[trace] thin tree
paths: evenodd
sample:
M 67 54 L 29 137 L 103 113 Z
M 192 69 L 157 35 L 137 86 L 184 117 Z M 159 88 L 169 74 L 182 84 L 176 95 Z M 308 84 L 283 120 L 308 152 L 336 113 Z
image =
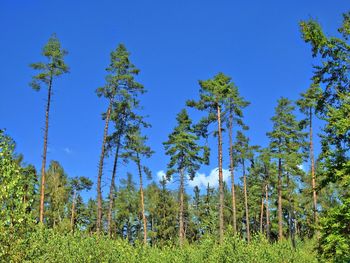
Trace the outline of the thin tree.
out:
M 311 166 L 311 182 L 312 186 L 313 204 L 313 218 L 315 223 L 317 224 L 317 192 L 316 185 L 315 162 L 314 155 L 313 132 L 313 117 L 315 113 L 318 102 L 322 95 L 322 91 L 318 84 L 312 84 L 306 92 L 301 94 L 301 98 L 296 102 L 299 107 L 300 111 L 306 116 L 302 123 L 304 127 L 309 127 L 309 155 Z
M 143 86 L 134 80 L 134 76 L 138 75 L 139 71 L 130 61 L 129 58 L 130 54 L 123 44 L 119 44 L 115 51 L 110 52 L 111 61 L 109 67 L 105 70 L 109 73 L 106 78 L 106 82 L 105 86 L 99 88 L 95 91 L 99 97 L 105 97 L 108 101 L 108 105 L 107 112 L 103 116 L 105 123 L 100 157 L 99 162 L 97 180 L 97 217 L 96 228 L 97 232 L 101 232 L 102 222 L 102 200 L 101 183 L 103 171 L 104 161 L 106 150 L 106 144 L 108 132 L 108 128 L 114 102 L 119 100 L 121 98 L 125 98 L 129 99 L 132 97 L 144 92 Z
M 283 240 L 283 221 L 282 198 L 283 186 L 282 184 L 284 175 L 286 175 L 288 180 L 290 173 L 300 173 L 299 165 L 301 165 L 303 156 L 299 151 L 304 145 L 303 139 L 305 134 L 301 132 L 299 125 L 294 114 L 293 115 L 294 107 L 291 101 L 286 98 L 282 98 L 278 100 L 278 104 L 275 110 L 275 114 L 271 119 L 273 122 L 273 130 L 267 134 L 270 139 L 270 148 L 274 157 L 278 162 L 278 181 L 277 185 L 278 197 L 278 234 L 279 240 Z M 291 194 L 290 183 L 287 179 L 288 187 L 288 192 Z M 291 203 L 289 206 L 289 213 L 291 213 Z M 288 203 L 292 200 L 288 197 Z M 290 228 L 290 234 L 293 229 Z M 288 220 L 291 220 L 290 215 Z
M 223 183 L 222 160 L 222 119 L 225 109 L 225 103 L 227 100 L 233 85 L 231 78 L 227 76 L 222 73 L 218 73 L 214 78 L 204 81 L 199 81 L 200 88 L 199 92 L 200 94 L 200 98 L 198 101 L 190 100 L 187 103 L 188 106 L 196 108 L 199 110 L 207 112 L 207 116 L 202 119 L 197 127 L 201 127 L 203 131 L 200 133 L 207 134 L 207 128 L 212 122 L 217 122 L 218 153 L 218 166 L 219 188 L 219 240 L 221 244 L 223 242 L 224 234 L 224 198 Z
M 179 221 L 179 242 L 181 247 L 185 241 L 184 218 L 184 193 L 185 175 L 188 174 L 191 181 L 194 178 L 197 170 L 199 169 L 201 164 L 208 164 L 209 160 L 209 152 L 207 147 L 198 146 L 197 140 L 200 138 L 196 135 L 192 125 L 192 121 L 188 115 L 187 111 L 184 108 L 177 116 L 177 125 L 169 136 L 168 141 L 163 143 L 166 151 L 166 154 L 170 156 L 170 161 L 168 164 L 167 176 L 169 180 L 174 173 L 179 174 L 180 182 L 179 190 L 180 198 Z
M 249 105 L 250 103 L 244 100 L 244 98 L 240 96 L 238 89 L 235 85 L 232 85 L 230 91 L 228 98 L 227 104 L 228 112 L 228 117 L 227 124 L 229 136 L 229 147 L 230 163 L 231 185 L 232 212 L 233 228 L 234 234 L 238 233 L 237 232 L 237 228 L 236 197 L 235 193 L 234 172 L 235 164 L 233 150 L 233 132 L 234 124 L 240 128 L 247 129 L 248 127 L 244 124 L 243 119 L 243 109 Z
M 75 216 L 76 204 L 77 197 L 80 191 L 85 190 L 90 190 L 93 184 L 91 180 L 89 178 L 81 176 L 82 177 L 75 177 L 71 179 L 70 184 L 72 192 L 72 198 L 71 217 L 71 230 L 74 231 L 75 220 Z
M 50 108 L 52 93 L 53 84 L 53 80 L 63 74 L 68 72 L 69 68 L 64 61 L 64 56 L 67 55 L 67 51 L 62 48 L 59 40 L 56 35 L 52 35 L 49 39 L 47 43 L 44 47 L 42 51 L 42 55 L 47 58 L 47 62 L 40 62 L 31 64 L 30 67 L 40 72 L 37 75 L 33 76 L 32 80 L 30 84 L 34 90 L 39 91 L 42 87 L 42 85 L 47 87 L 48 89 L 47 101 L 45 115 L 45 121 L 44 138 L 42 159 L 41 174 L 40 198 L 39 215 L 39 220 L 42 224 L 44 220 L 44 210 L 45 188 L 45 174 L 46 170 L 47 148 L 48 142 L 49 120 Z
M 254 156 L 254 152 L 253 151 L 258 148 L 255 146 L 250 146 L 249 143 L 249 138 L 248 138 L 240 131 L 238 131 L 236 137 L 236 141 L 234 145 L 233 144 L 234 154 L 235 154 L 237 159 L 241 164 L 242 165 L 243 181 L 244 202 L 245 206 L 245 214 L 246 228 L 247 238 L 248 244 L 250 241 L 250 221 L 249 216 L 248 195 L 247 185 L 246 168 L 246 160 L 252 160 Z
M 147 136 L 142 136 L 140 130 L 141 128 L 139 124 L 138 124 L 131 128 L 130 127 L 128 134 L 126 134 L 126 139 L 125 152 L 123 156 L 125 160 L 132 160 L 136 164 L 138 172 L 139 177 L 140 191 L 140 204 L 142 217 L 143 227 L 143 243 L 147 245 L 147 220 L 145 212 L 144 190 L 143 187 L 143 173 L 146 173 L 147 178 L 151 179 L 151 173 L 149 169 L 141 163 L 141 157 L 150 158 L 153 153 L 150 147 L 146 145 Z

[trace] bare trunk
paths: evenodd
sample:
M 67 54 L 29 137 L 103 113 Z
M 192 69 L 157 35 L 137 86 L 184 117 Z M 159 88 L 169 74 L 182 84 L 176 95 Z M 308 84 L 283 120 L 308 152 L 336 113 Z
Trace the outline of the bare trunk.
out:
M 180 202 L 179 221 L 179 238 L 180 246 L 182 246 L 184 242 L 185 237 L 184 228 L 184 172 L 182 169 L 180 172 Z
M 295 250 L 296 245 L 295 242 L 293 224 L 293 211 L 292 198 L 292 194 L 290 190 L 290 177 L 288 172 L 287 174 L 287 180 L 288 198 L 288 206 L 289 204 L 288 213 L 288 217 L 289 233 L 292 244 L 292 246 Z
M 310 123 L 310 130 L 309 134 L 310 138 L 310 146 L 309 144 L 310 150 L 311 168 L 312 182 L 313 200 L 313 205 L 314 221 L 316 225 L 318 221 L 317 216 L 317 199 L 316 184 L 315 165 L 314 157 L 313 140 L 312 118 L 312 108 L 310 108 L 310 113 L 309 119 Z
M 268 184 L 266 184 L 265 187 L 265 200 L 266 204 L 265 202 L 266 210 L 266 234 L 268 241 L 270 238 L 270 220 L 269 209 L 269 205 L 268 188 Z
M 224 243 L 223 242 L 224 234 L 224 222 L 223 213 L 224 199 L 223 184 L 222 163 L 222 142 L 221 121 L 221 110 L 219 105 L 217 105 L 217 110 L 218 130 L 218 162 L 219 168 L 218 166 L 219 172 L 219 228 L 220 244 Z
M 281 241 L 283 238 L 283 231 L 282 206 L 282 167 L 281 158 L 279 158 L 278 163 L 278 239 Z
M 249 215 L 248 203 L 247 192 L 247 186 L 245 170 L 245 163 L 243 159 L 243 170 L 244 188 L 244 192 L 245 206 L 246 224 L 247 240 L 249 244 L 250 241 L 250 232 Z
M 108 128 L 110 116 L 111 114 L 113 101 L 111 99 L 110 101 L 106 116 L 105 123 L 101 153 L 99 163 L 97 187 L 97 223 L 96 225 L 97 229 L 97 233 L 100 233 L 102 225 L 102 201 L 101 184 L 103 169 L 105 153 L 105 146 L 108 132 Z
M 260 216 L 260 232 L 262 235 L 263 231 L 263 223 L 264 207 L 264 194 L 262 194 L 261 201 Z
M 75 215 L 75 209 L 76 195 L 76 191 L 74 191 L 72 201 L 71 216 L 71 230 L 74 231 L 74 227 Z
M 48 94 L 46 110 L 45 119 L 45 127 L 44 138 L 43 153 L 42 158 L 41 177 L 41 181 L 40 200 L 40 204 L 39 219 L 40 223 L 44 223 L 44 209 L 45 189 L 45 173 L 46 167 L 47 149 L 48 139 L 49 119 L 50 105 L 51 101 L 52 85 L 52 74 L 51 72 L 48 88 Z
M 109 198 L 108 218 L 108 232 L 110 237 L 112 233 L 112 214 L 114 201 L 115 183 L 115 179 L 116 175 L 118 158 L 119 154 L 120 144 L 120 136 L 119 134 L 117 145 L 114 161 L 112 175 L 110 187 Z
M 234 234 L 238 233 L 237 232 L 237 228 L 236 209 L 235 187 L 234 184 L 234 170 L 233 151 L 233 142 L 232 138 L 233 122 L 233 116 L 231 112 L 229 119 L 229 145 L 230 163 L 231 183 L 231 188 L 232 204 L 233 230 Z
M 139 173 L 140 187 L 140 197 L 142 213 L 143 227 L 143 243 L 146 244 L 147 244 L 147 223 L 145 213 L 144 198 L 143 187 L 142 174 L 140 161 L 138 153 L 137 155 L 137 164 Z

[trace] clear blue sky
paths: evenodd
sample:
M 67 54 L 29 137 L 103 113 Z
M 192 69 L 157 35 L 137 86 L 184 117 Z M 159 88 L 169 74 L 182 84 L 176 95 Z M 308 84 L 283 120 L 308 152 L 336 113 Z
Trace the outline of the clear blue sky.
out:
M 34 164 L 40 170 L 46 91 L 34 92 L 28 84 L 34 72 L 27 66 L 33 62 L 42 61 L 41 49 L 54 31 L 70 54 L 65 58 L 72 71 L 55 82 L 50 121 L 48 160 L 60 160 L 69 176 L 89 176 L 95 183 L 103 129 L 101 114 L 106 108 L 106 101 L 96 97 L 94 90 L 104 84 L 105 69 L 109 62 L 109 54 L 120 42 L 124 43 L 131 53 L 131 59 L 141 71 L 138 80 L 149 90 L 142 100 L 145 114 L 149 115 L 149 121 L 153 126 L 149 132 L 150 144 L 156 153 L 147 163 L 156 176 L 157 171 L 165 170 L 168 159 L 164 154 L 162 143 L 175 125 L 175 117 L 188 99 L 198 97 L 198 79 L 207 79 L 221 71 L 231 76 L 245 98 L 252 103 L 246 113 L 246 121 L 250 127 L 249 134 L 253 143 L 266 146 L 268 142 L 265 135 L 272 128 L 270 119 L 273 114 L 277 99 L 282 95 L 294 100 L 309 85 L 313 62 L 309 46 L 302 41 L 298 26 L 299 21 L 310 17 L 317 18 L 328 34 L 333 34 L 342 19 L 341 14 L 349 9 L 349 2 L 344 0 L 280 1 L 209 1 L 205 0 L 147 1 L 71 1 L 1 0 L 0 5 L 0 37 L 1 79 L 0 128 L 7 128 L 7 133 L 17 141 L 17 151 L 24 154 L 26 162 Z M 216 167 L 215 141 L 210 141 L 213 148 L 213 161 L 209 167 L 204 167 L 199 171 L 207 175 Z M 105 185 L 109 184 L 111 161 L 107 161 L 103 181 Z M 127 171 L 133 172 L 133 167 L 122 166 L 118 177 L 123 177 Z M 224 166 L 228 167 L 228 159 L 224 157 Z M 199 116 L 191 110 L 195 119 Z M 95 190 L 90 194 L 95 197 Z

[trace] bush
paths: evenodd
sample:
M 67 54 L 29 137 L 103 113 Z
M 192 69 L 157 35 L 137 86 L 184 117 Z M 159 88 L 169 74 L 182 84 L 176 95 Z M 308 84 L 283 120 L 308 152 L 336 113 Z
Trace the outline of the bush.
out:
M 185 244 L 182 249 L 176 246 L 153 247 L 140 244 L 131 245 L 125 240 L 118 239 L 114 240 L 104 236 L 90 235 L 79 233 L 72 234 L 72 233 L 63 234 L 50 229 L 40 229 L 32 233 L 28 239 L 26 244 L 25 251 L 8 260 L 19 262 L 116 262 L 187 262 L 297 262 L 316 262 L 316 256 L 312 250 L 313 242 L 311 241 L 297 243 L 297 247 L 295 252 L 287 240 L 279 243 L 270 244 L 264 237 L 256 236 L 249 245 L 244 241 L 237 237 L 226 237 L 222 245 L 218 245 L 214 237 L 206 237 L 196 244 Z M 18 251 L 14 246 L 13 251 Z M 23 244 L 20 248 L 24 249 Z

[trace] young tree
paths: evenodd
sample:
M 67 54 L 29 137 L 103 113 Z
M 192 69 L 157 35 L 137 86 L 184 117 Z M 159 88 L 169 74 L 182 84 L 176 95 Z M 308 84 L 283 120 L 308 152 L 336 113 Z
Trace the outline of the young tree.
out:
M 119 44 L 115 51 L 111 51 L 111 61 L 109 67 L 105 70 L 109 73 L 106 78 L 106 85 L 97 89 L 96 92 L 99 97 L 104 96 L 108 101 L 108 105 L 107 112 L 103 116 L 105 123 L 99 164 L 97 180 L 97 232 L 101 232 L 102 222 L 102 199 L 101 184 L 105 154 L 109 123 L 113 107 L 114 101 L 120 101 L 120 98 L 129 100 L 141 93 L 143 93 L 144 89 L 142 85 L 134 80 L 135 76 L 139 74 L 139 70 L 130 62 L 129 58 L 130 54 L 123 44 Z
M 218 144 L 218 163 L 219 185 L 219 231 L 220 243 L 224 242 L 223 241 L 224 235 L 224 198 L 223 183 L 222 160 L 222 118 L 226 102 L 232 88 L 233 84 L 230 77 L 227 76 L 222 73 L 218 73 L 213 79 L 211 79 L 204 81 L 199 81 L 200 89 L 200 98 L 198 101 L 190 100 L 187 103 L 188 106 L 197 108 L 199 110 L 207 112 L 207 116 L 202 119 L 198 126 L 203 129 L 202 133 L 206 135 L 207 133 L 207 128 L 211 123 L 216 122 L 218 126 L 217 130 Z
M 300 173 L 300 169 L 299 167 L 302 163 L 302 159 L 303 155 L 299 152 L 304 145 L 304 140 L 305 134 L 301 132 L 299 125 L 294 114 L 293 115 L 294 107 L 291 101 L 283 97 L 278 100 L 278 104 L 275 110 L 275 114 L 271 119 L 273 122 L 273 130 L 267 134 L 270 139 L 270 148 L 274 157 L 278 162 L 278 181 L 277 185 L 278 197 L 278 234 L 279 240 L 283 240 L 283 217 L 282 202 L 283 182 L 283 178 L 286 178 L 289 195 L 292 191 L 290 190 L 291 186 L 289 181 L 291 173 Z M 292 218 L 289 215 L 290 223 Z M 289 206 L 289 213 L 291 213 L 290 208 Z M 289 232 L 293 232 L 291 228 Z M 289 202 L 291 201 L 289 197 Z
M 311 165 L 311 170 L 313 201 L 313 218 L 315 223 L 317 223 L 317 197 L 316 186 L 315 163 L 314 155 L 313 132 L 313 116 L 314 116 L 318 101 L 322 96 L 320 87 L 316 84 L 312 84 L 306 92 L 301 94 L 301 98 L 297 101 L 297 105 L 298 105 L 301 112 L 305 114 L 305 118 L 302 123 L 304 127 L 309 127 L 309 153 Z
M 202 147 L 197 144 L 198 136 L 196 136 L 192 125 L 192 121 L 189 117 L 187 112 L 184 108 L 177 116 L 177 125 L 169 136 L 168 141 L 163 143 L 166 151 L 166 154 L 170 156 L 170 161 L 168 164 L 167 176 L 169 180 L 174 173 L 179 174 L 180 184 L 179 188 L 180 198 L 179 221 L 179 238 L 180 246 L 182 246 L 185 238 L 184 225 L 184 194 L 185 175 L 188 174 L 190 179 L 193 179 L 201 164 L 208 164 L 209 160 L 209 152 L 207 147 Z
M 247 238 L 248 244 L 250 241 L 250 223 L 249 214 L 247 186 L 246 169 L 246 160 L 252 160 L 254 156 L 254 152 L 253 151 L 258 147 L 254 146 L 250 146 L 249 143 L 249 138 L 246 137 L 242 132 L 238 131 L 236 137 L 236 142 L 233 146 L 234 154 L 235 154 L 237 159 L 241 164 L 242 166 L 244 195 L 245 211 L 245 217 Z
M 237 231 L 237 226 L 236 203 L 235 188 L 234 179 L 234 171 L 235 163 L 234 165 L 233 146 L 233 125 L 238 126 L 244 129 L 248 128 L 244 125 L 243 118 L 243 109 L 249 105 L 250 103 L 244 100 L 239 94 L 238 88 L 234 85 L 232 85 L 230 91 L 228 98 L 227 104 L 228 112 L 229 116 L 228 117 L 227 124 L 229 136 L 229 148 L 230 162 L 231 184 L 231 192 L 232 206 L 233 230 L 235 235 Z
M 67 215 L 66 210 L 69 197 L 69 188 L 68 179 L 66 174 L 63 168 L 59 162 L 55 161 L 51 161 L 49 167 L 47 171 L 47 177 L 45 189 L 46 198 L 47 216 L 47 224 L 52 227 L 56 227 L 61 224 L 63 220 Z
M 67 55 L 67 51 L 62 48 L 59 39 L 53 34 L 49 39 L 47 43 L 42 50 L 42 55 L 48 60 L 45 63 L 41 62 L 31 64 L 30 67 L 40 72 L 37 75 L 33 76 L 32 80 L 30 84 L 33 89 L 37 91 L 41 89 L 42 85 L 47 86 L 48 90 L 45 119 L 44 139 L 41 172 L 40 200 L 39 215 L 39 219 L 42 224 L 44 220 L 45 177 L 46 164 L 47 152 L 48 138 L 49 122 L 49 118 L 51 99 L 52 94 L 53 80 L 63 74 L 68 72 L 69 68 L 64 61 L 64 56 Z
M 142 175 L 144 171 L 148 178 L 151 178 L 151 173 L 149 169 L 141 163 L 141 157 L 150 158 L 153 153 L 150 147 L 146 145 L 147 137 L 141 135 L 141 130 L 140 124 L 136 124 L 135 126 L 131 128 L 126 136 L 126 143 L 125 147 L 126 151 L 123 155 L 126 160 L 130 159 L 136 164 L 139 176 L 140 190 L 140 204 L 142 217 L 143 227 L 143 243 L 147 245 L 147 221 L 145 213 L 144 191 L 143 186 L 143 177 Z
M 89 178 L 81 176 L 82 177 L 76 177 L 72 178 L 70 182 L 70 186 L 72 191 L 72 198 L 71 217 L 71 230 L 74 231 L 75 218 L 75 214 L 76 200 L 78 196 L 80 191 L 85 190 L 90 190 L 93 184 L 91 180 Z

